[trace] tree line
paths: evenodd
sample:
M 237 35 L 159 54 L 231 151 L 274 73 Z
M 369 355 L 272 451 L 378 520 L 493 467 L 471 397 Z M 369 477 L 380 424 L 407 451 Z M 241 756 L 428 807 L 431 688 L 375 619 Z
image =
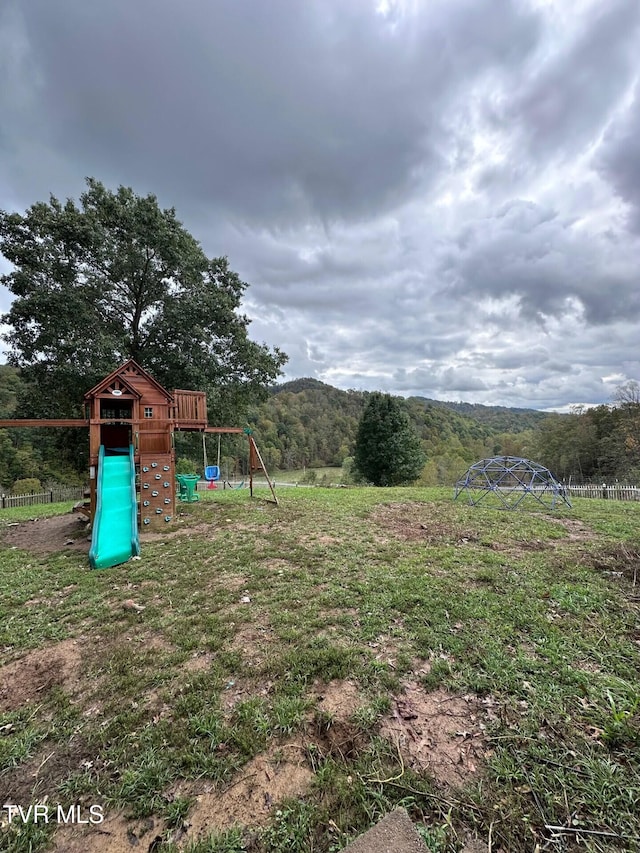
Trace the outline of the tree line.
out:
M 545 465 L 561 480 L 577 482 L 640 482 L 640 399 L 619 399 L 613 404 L 578 410 L 563 415 L 476 405 L 461 413 L 447 404 L 415 397 L 407 399 L 396 398 L 417 436 L 425 459 L 417 479 L 424 485 L 452 485 L 472 462 L 494 455 L 524 456 Z M 344 391 L 313 379 L 303 379 L 272 387 L 266 399 L 246 407 L 234 420 L 252 428 L 269 471 L 336 466 L 352 469 L 359 425 L 374 392 Z M 34 476 L 47 483 L 82 483 L 86 475 L 87 441 L 83 430 L 0 429 L 0 484 L 6 491 L 15 480 Z M 0 418 L 15 417 L 25 383 L 18 368 L 0 365 Z M 192 469 L 202 470 L 201 437 L 184 435 L 178 439 L 178 455 L 188 459 Z M 222 437 L 222 456 L 242 470 L 245 443 L 230 437 Z M 216 444 L 209 438 L 209 461 L 215 460 Z M 61 433 L 65 434 L 67 453 L 60 454 Z M 380 452 L 390 454 L 394 452 L 388 440 Z M 80 400 L 86 387 L 78 387 Z
M 563 416 L 551 415 L 542 422 L 536 432 L 533 447 L 538 459 L 563 480 L 581 482 L 610 482 L 618 481 L 636 485 L 640 482 L 640 386 L 636 380 L 632 380 L 620 386 L 617 390 L 613 404 L 588 408 L 576 407 L 571 414 Z
M 640 481 L 640 395 L 637 382 L 629 382 L 620 388 L 611 404 L 588 408 L 576 408 L 569 414 L 552 414 L 526 409 L 443 402 L 419 397 L 397 398 L 420 442 L 420 447 L 426 458 L 418 479 L 424 485 L 452 485 L 470 464 L 484 458 L 504 455 L 528 458 L 545 465 L 561 480 L 579 482 Z M 248 422 L 254 430 L 267 466 L 271 469 L 351 465 L 361 418 L 373 394 L 368 392 L 340 390 L 308 377 L 272 388 L 269 398 L 248 411 Z
M 248 411 L 248 421 L 255 433 L 265 462 L 270 470 L 308 467 L 345 466 L 349 472 L 352 468 L 359 425 L 367 406 L 376 392 L 356 391 L 343 391 L 313 379 L 302 379 L 282 384 L 272 389 L 269 398 Z M 500 455 L 526 455 L 533 445 L 534 424 L 543 422 L 547 416 L 536 411 L 477 406 L 472 409 L 479 417 L 458 413 L 456 406 L 424 398 L 413 397 L 408 399 L 396 398 L 418 438 L 425 460 L 418 477 L 423 485 L 452 484 L 471 463 L 487 456 Z M 392 448 L 388 445 L 382 452 L 392 453 Z

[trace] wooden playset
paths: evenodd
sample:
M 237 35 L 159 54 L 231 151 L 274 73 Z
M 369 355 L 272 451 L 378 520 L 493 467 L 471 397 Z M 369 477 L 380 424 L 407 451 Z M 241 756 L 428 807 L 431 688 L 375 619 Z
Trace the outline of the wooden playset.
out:
M 237 433 L 246 435 L 249 443 L 249 490 L 253 497 L 253 474 L 260 471 L 264 473 L 269 484 L 273 501 L 277 501 L 262 459 L 250 430 L 237 427 L 209 427 L 205 392 L 184 390 L 167 391 L 143 368 L 130 358 L 84 395 L 87 419 L 26 419 L 0 420 L 0 427 L 89 427 L 89 444 L 90 514 L 92 522 L 92 543 L 89 561 L 94 569 L 116 565 L 140 553 L 138 530 L 163 528 L 173 520 L 176 512 L 176 482 L 174 432 L 193 431 L 203 433 Z

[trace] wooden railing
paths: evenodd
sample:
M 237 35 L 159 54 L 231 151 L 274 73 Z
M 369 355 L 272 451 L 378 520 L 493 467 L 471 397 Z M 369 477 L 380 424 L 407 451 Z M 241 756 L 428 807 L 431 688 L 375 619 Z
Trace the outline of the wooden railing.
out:
M 176 428 L 181 429 L 204 429 L 207 425 L 207 413 L 206 396 L 204 392 L 183 390 L 177 390 L 172 393 L 174 401 L 172 415 Z

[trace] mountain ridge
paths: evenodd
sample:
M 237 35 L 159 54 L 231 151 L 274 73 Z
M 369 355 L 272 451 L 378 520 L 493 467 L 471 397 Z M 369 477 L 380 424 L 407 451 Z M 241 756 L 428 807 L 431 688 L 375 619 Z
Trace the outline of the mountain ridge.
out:
M 483 423 L 489 423 L 497 416 L 504 418 L 509 429 L 513 426 L 513 418 L 526 417 L 528 424 L 527 428 L 549 417 L 550 413 L 527 407 L 513 407 L 497 405 L 491 405 L 461 401 L 444 401 L 417 395 L 410 395 L 406 397 L 397 394 L 391 395 L 403 400 L 408 404 L 416 403 L 420 405 L 436 406 L 453 411 L 461 415 Z M 315 378 L 311 377 L 300 377 L 286 382 L 271 386 L 269 390 L 270 395 L 276 395 L 282 393 L 291 393 L 296 394 L 306 391 L 323 391 L 349 395 L 361 395 L 365 398 L 370 394 L 375 392 L 350 389 L 345 391 Z

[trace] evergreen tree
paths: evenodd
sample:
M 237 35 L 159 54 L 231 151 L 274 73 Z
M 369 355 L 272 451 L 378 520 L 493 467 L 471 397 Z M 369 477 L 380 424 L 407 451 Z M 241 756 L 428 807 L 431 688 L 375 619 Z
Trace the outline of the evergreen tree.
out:
M 357 471 L 368 481 L 377 486 L 393 486 L 413 482 L 419 477 L 426 460 L 420 440 L 400 402 L 389 395 L 375 392 L 371 396 L 360 421 L 357 433 L 354 459 Z

